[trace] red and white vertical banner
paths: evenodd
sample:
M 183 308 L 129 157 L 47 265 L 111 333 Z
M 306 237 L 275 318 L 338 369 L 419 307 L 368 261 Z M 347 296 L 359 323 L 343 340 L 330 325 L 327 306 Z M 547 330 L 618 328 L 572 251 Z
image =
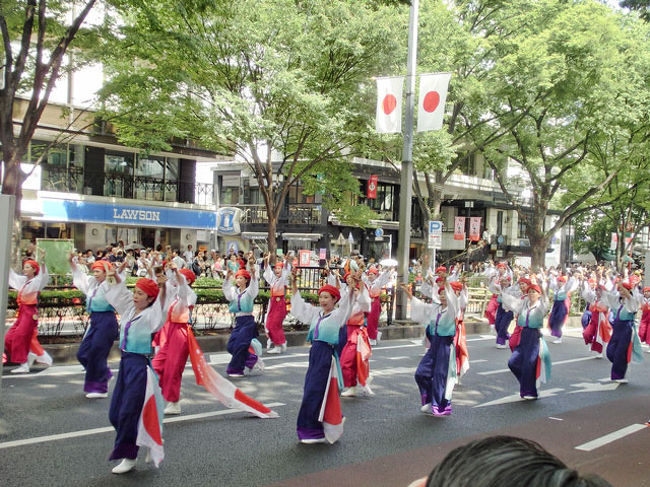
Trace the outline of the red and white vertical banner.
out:
M 442 128 L 446 99 L 451 73 L 438 73 L 434 74 L 426 74 L 420 75 L 420 82 L 418 112 L 417 127 L 418 132 L 425 131 L 438 130 Z
M 367 190 L 367 199 L 377 199 L 377 195 L 378 175 L 371 175 L 368 181 Z
M 455 217 L 454 224 L 454 240 L 464 240 L 465 238 L 465 217 Z
M 376 133 L 401 133 L 402 105 L 402 92 L 404 77 L 399 77 L 384 77 L 376 79 L 377 87 L 376 127 Z
M 311 250 L 299 250 L 299 267 L 306 267 L 310 266 L 311 258 L 310 259 L 311 254 Z
M 475 242 L 480 240 L 480 235 L 481 217 L 470 217 L 470 221 L 469 238 L 470 241 L 475 241 Z

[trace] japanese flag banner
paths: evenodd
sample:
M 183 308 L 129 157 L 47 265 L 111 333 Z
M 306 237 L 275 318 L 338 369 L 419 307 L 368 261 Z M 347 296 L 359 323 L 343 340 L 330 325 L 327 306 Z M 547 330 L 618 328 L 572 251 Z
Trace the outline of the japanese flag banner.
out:
M 404 77 L 399 77 L 384 77 L 376 79 L 377 87 L 376 129 L 377 133 L 401 133 L 402 105 L 402 92 Z
M 417 132 L 425 131 L 438 130 L 442 128 L 445 105 L 449 82 L 451 77 L 451 73 L 437 73 L 420 75 L 420 82 L 417 125 Z

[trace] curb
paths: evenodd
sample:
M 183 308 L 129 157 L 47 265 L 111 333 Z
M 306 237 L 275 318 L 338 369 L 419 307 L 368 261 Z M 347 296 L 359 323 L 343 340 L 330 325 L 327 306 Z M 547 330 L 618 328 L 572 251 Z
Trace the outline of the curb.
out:
M 392 325 L 378 328 L 384 340 L 410 339 L 422 338 L 424 329 L 421 325 L 410 322 L 403 322 L 397 321 Z M 69 344 L 59 344 L 43 345 L 44 349 L 52 356 L 55 364 L 78 363 L 76 356 L 81 343 L 71 343 Z M 230 334 L 219 335 L 197 336 L 197 340 L 203 352 L 208 353 L 225 352 Z M 292 332 L 285 332 L 288 347 L 294 347 L 306 346 L 307 331 L 296 331 Z M 489 324 L 476 322 L 466 324 L 468 334 L 485 334 L 489 332 Z M 111 349 L 108 360 L 119 360 L 121 354 L 116 341 Z M 258 337 L 263 346 L 266 346 L 266 335 L 261 333 Z

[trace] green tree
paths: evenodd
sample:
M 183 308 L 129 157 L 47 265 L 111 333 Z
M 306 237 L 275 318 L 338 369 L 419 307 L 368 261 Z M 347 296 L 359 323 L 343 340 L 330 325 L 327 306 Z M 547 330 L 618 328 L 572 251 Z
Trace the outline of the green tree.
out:
M 148 148 L 165 149 L 172 137 L 197 139 L 202 145 L 245 161 L 257 180 L 268 214 L 269 250 L 275 255 L 275 233 L 279 214 L 284 205 L 290 186 L 299 180 L 308 182 L 311 191 L 322 191 L 326 203 L 344 218 L 350 205 L 342 200 L 343 189 L 358 192 L 358 183 L 342 176 L 353 156 L 366 154 L 374 137 L 370 116 L 375 96 L 371 76 L 393 71 L 390 57 L 406 34 L 399 8 L 372 1 L 355 2 L 316 0 L 296 2 L 291 0 L 195 1 L 141 2 L 138 8 L 123 12 L 126 20 L 105 61 L 110 80 L 104 91 L 106 113 L 119 116 L 115 123 L 119 138 L 130 145 Z M 333 181 L 338 191 L 327 191 Z
M 490 102 L 488 112 L 478 113 L 474 123 L 486 118 L 491 119 L 479 131 L 470 133 L 476 147 L 494 169 L 498 183 L 509 202 L 516 208 L 531 244 L 533 267 L 544 265 L 545 251 L 553 235 L 573 216 L 585 210 L 591 201 L 604 191 L 620 170 L 620 160 L 608 160 L 613 164 L 605 168 L 591 157 L 591 145 L 601 132 L 603 120 L 614 123 L 616 119 L 608 116 L 612 100 L 625 97 L 631 87 L 626 84 L 634 81 L 627 71 L 625 51 L 629 46 L 630 31 L 626 29 L 626 20 L 616 15 L 607 7 L 594 2 L 569 3 L 557 0 L 547 0 L 540 2 L 516 2 L 501 10 L 493 19 L 498 40 L 490 57 L 492 64 L 485 85 Z M 505 129 L 505 135 L 492 143 L 485 144 L 485 134 Z M 570 197 L 560 206 L 559 201 L 571 181 L 579 181 Z M 634 82 L 634 89 L 640 90 L 637 96 L 645 96 L 648 88 Z M 549 225 L 549 210 L 556 208 L 560 213 Z M 523 190 L 530 186 L 530 194 Z
M 67 69 L 74 69 L 74 65 L 63 68 L 64 57 L 71 49 L 76 38 L 90 33 L 81 31 L 82 25 L 97 0 L 89 0 L 78 7 L 67 1 L 25 0 L 8 0 L 0 3 L 0 31 L 3 39 L 0 49 L 4 64 L 0 67 L 0 142 L 2 154 L 2 193 L 15 196 L 16 217 L 14 221 L 13 236 L 14 248 L 19 256 L 19 244 L 21 235 L 20 204 L 22 197 L 22 185 L 26 177 L 20 167 L 21 160 L 25 154 L 57 81 Z M 18 104 L 25 99 L 28 104 L 24 110 L 18 109 Z M 71 22 L 66 22 L 66 18 L 72 18 Z

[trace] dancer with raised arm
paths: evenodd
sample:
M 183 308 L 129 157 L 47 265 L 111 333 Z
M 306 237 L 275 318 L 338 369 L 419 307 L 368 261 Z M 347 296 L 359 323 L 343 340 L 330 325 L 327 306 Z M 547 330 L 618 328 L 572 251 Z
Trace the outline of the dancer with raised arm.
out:
M 164 415 L 181 414 L 180 399 L 180 392 L 183 372 L 189 355 L 188 342 L 188 326 L 191 321 L 191 311 L 195 304 L 197 297 L 191 287 L 197 277 L 190 269 L 184 268 L 179 270 L 172 262 L 170 268 L 174 279 L 168 279 L 166 284 L 169 283 L 176 288 L 171 301 L 167 299 L 169 303 L 165 325 L 167 329 L 164 342 L 152 361 L 152 365 L 159 377 L 159 383 L 163 397 L 167 403 L 165 408 Z
M 439 297 L 439 302 L 428 304 L 414 297 L 409 287 L 402 283 L 401 287 L 411 302 L 411 318 L 415 321 L 426 326 L 425 332 L 431 344 L 419 364 L 415 373 L 415 379 L 421 395 L 421 411 L 436 416 L 449 416 L 452 412 L 451 399 L 454 386 L 458 379 L 455 349 L 452 345 L 456 331 L 456 323 L 459 305 L 457 296 L 448 283 L 438 289 Z
M 249 270 L 239 269 L 235 274 L 230 268 L 223 284 L 223 292 L 225 297 L 230 303 L 229 308 L 230 312 L 235 314 L 235 326 L 231 333 L 227 346 L 227 350 L 232 356 L 226 371 L 228 376 L 234 378 L 244 377 L 245 372 L 251 373 L 255 370 L 263 373 L 264 366 L 261 357 L 249 350 L 252 340 L 258 336 L 257 324 L 253 316 L 254 302 L 259 290 L 259 281 L 258 270 L 255 263 L 252 259 L 248 264 Z
M 110 421 L 116 430 L 116 439 L 109 460 L 122 460 L 111 472 L 121 474 L 134 470 L 141 439 L 141 418 L 146 397 L 151 390 L 156 398 L 155 405 L 150 411 L 155 420 L 148 424 L 147 430 L 154 425 L 158 427 L 155 446 L 150 444 L 150 453 L 156 465 L 162 460 L 163 452 L 161 432 L 162 416 L 162 400 L 150 359 L 153 351 L 151 336 L 162 324 L 161 298 L 164 293 L 164 286 L 161 291 L 157 282 L 147 278 L 139 278 L 133 291 L 129 291 L 120 276 L 105 263 L 105 268 L 109 285 L 105 295 L 107 300 L 115 309 L 120 316 L 120 331 L 119 344 L 122 355 L 116 385 L 112 396 L 109 414 Z
M 84 267 L 78 265 L 75 254 L 71 254 L 69 262 L 72 270 L 74 286 L 86 295 L 86 308 L 90 315 L 89 324 L 77 354 L 77 358 L 86 371 L 84 389 L 87 398 L 92 399 L 108 397 L 108 382 L 113 374 L 108 366 L 107 359 L 114 342 L 119 336 L 118 324 L 114 309 L 107 300 L 106 295 L 108 288 L 106 267 L 110 272 L 113 268 L 113 264 L 107 261 L 95 261 L 91 266 L 92 276 L 87 274 Z
M 548 320 L 548 325 L 551 330 L 551 335 L 556 339 L 551 343 L 556 344 L 562 343 L 562 329 L 568 318 L 571 305 L 571 292 L 576 289 L 578 285 L 578 281 L 572 276 L 568 279 L 566 275 L 557 276 L 551 274 L 549 280 L 549 287 L 553 292 L 553 305 Z
M 30 344 L 38 327 L 38 295 L 47 285 L 49 277 L 45 263 L 45 252 L 38 248 L 36 253 L 40 255 L 40 262 L 30 259 L 23 261 L 23 275 L 18 274 L 10 267 L 8 285 L 18 291 L 17 299 L 18 309 L 16 321 L 6 333 L 5 338 L 4 350 L 6 355 L 6 361 L 21 364 L 10 372 L 16 374 L 30 372 L 30 365 L 29 360 L 36 357 L 30 357 Z
M 544 319 L 548 310 L 548 300 L 540 285 L 532 282 L 528 287 L 527 297 L 523 299 L 504 293 L 500 294 L 504 308 L 512 311 L 518 315 L 517 322 L 521 330 L 518 343 L 509 359 L 508 366 L 520 383 L 520 395 L 523 399 L 534 400 L 538 398 L 538 379 L 543 382 L 550 378 L 551 363 L 547 347 L 541 332 Z
M 354 288 L 350 288 L 350 293 L 344 293 L 343 299 L 338 288 L 331 285 L 324 285 L 318 290 L 319 306 L 314 306 L 305 302 L 298 289 L 294 270 L 294 276 L 292 284 L 291 312 L 299 321 L 310 324 L 307 341 L 311 343 L 308 369 L 305 377 L 303 397 L 297 421 L 297 432 L 300 442 L 308 444 L 329 442 L 333 443 L 339 439 L 343 431 L 343 423 L 340 411 L 339 392 L 342 386 L 342 380 L 338 363 L 337 347 L 339 338 L 339 329 L 345 324 L 358 291 Z
M 611 373 L 611 380 L 620 383 L 628 383 L 626 375 L 630 361 L 643 362 L 641 345 L 635 323 L 635 315 L 639 308 L 643 298 L 638 291 L 631 283 L 619 281 L 614 289 L 603 292 L 603 298 L 613 313 L 614 319 L 612 326 L 613 331 L 606 352 L 607 358 L 612 362 Z
M 267 333 L 267 354 L 280 354 L 285 352 L 287 348 L 286 339 L 283 328 L 283 322 L 287 314 L 286 303 L 286 289 L 291 271 L 291 265 L 289 256 L 286 257 L 284 263 L 278 260 L 272 267 L 269 263 L 269 254 L 265 258 L 265 267 L 263 276 L 270 287 L 270 296 L 267 314 L 265 318 L 265 329 Z

